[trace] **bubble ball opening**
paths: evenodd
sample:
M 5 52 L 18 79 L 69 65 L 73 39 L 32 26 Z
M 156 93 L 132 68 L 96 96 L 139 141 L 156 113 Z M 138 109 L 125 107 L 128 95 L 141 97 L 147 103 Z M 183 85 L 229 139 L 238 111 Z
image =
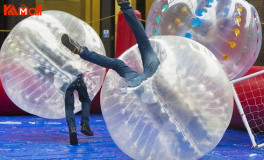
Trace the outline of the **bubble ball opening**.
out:
M 185 160 L 198 159 L 210 151 L 218 144 L 229 124 L 232 115 L 233 107 L 233 96 L 230 82 L 223 68 L 214 55 L 204 46 L 192 40 L 183 37 L 175 36 L 155 36 L 150 39 L 151 44 L 161 63 L 156 73 L 145 81 L 140 86 L 133 88 L 128 88 L 126 83 L 118 74 L 111 70 L 107 73 L 106 78 L 101 91 L 101 102 L 102 112 L 110 135 L 121 150 L 134 159 L 176 159 Z M 119 57 L 129 66 L 138 72 L 142 72 L 142 61 L 136 44 Z
M 251 4 L 244 0 L 236 0 L 232 1 L 228 0 L 216 0 L 212 1 L 194 0 L 173 1 L 169 0 L 155 0 L 152 5 L 147 18 L 146 27 L 147 35 L 150 37 L 154 35 L 173 35 L 186 37 L 196 41 L 207 47 L 217 58 L 223 66 L 230 80 L 241 77 L 252 67 L 258 56 L 261 48 L 262 37 L 261 22 L 257 10 Z M 225 53 L 229 53 L 229 58 L 223 58 Z
M 65 110 L 64 95 L 67 88 L 77 77 L 76 76 L 82 73 L 86 84 L 90 99 L 93 99 L 96 94 L 99 90 L 102 84 L 105 72 L 104 68 L 98 66 L 85 61 L 78 56 L 71 53 L 61 42 L 61 37 L 64 32 L 81 45 L 87 46 L 91 50 L 96 51 L 97 53 L 105 55 L 105 50 L 101 40 L 97 34 L 88 24 L 76 17 L 65 12 L 55 11 L 44 11 L 41 16 L 32 16 L 25 19 L 16 25 L 5 40 L 1 48 L 0 58 L 1 68 L 1 81 L 5 91 L 11 100 L 20 108 L 29 113 L 42 117 L 56 119 L 65 117 Z M 78 94 L 75 92 L 75 113 L 81 110 L 81 104 L 78 98 Z

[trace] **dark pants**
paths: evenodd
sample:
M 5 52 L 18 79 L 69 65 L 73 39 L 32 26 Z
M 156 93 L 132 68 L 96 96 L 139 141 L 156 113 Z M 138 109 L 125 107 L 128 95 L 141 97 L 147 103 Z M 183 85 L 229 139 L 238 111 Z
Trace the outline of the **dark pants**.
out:
M 80 53 L 80 57 L 88 61 L 103 67 L 115 70 L 118 74 L 126 80 L 130 85 L 131 86 L 137 86 L 141 84 L 141 82 L 152 76 L 156 71 L 159 64 L 159 61 L 152 47 L 143 27 L 143 26 L 134 13 L 134 11 L 129 2 L 121 2 L 119 4 L 123 13 L 125 18 L 133 32 L 137 41 L 143 64 L 144 72 L 140 74 L 134 71 L 129 67 L 122 61 L 118 59 L 112 58 L 107 57 L 96 53 L 92 51 L 89 51 L 87 47 L 83 46 Z
M 75 81 L 70 84 L 66 91 L 65 100 L 65 106 L 66 120 L 69 127 L 76 127 L 75 121 L 74 108 L 74 91 L 76 90 L 78 93 L 79 99 L 82 104 L 82 108 L 81 123 L 88 123 L 90 114 L 90 104 L 91 102 L 87 92 L 87 88 L 84 82 L 82 74 L 80 74 Z
M 130 27 L 136 39 L 141 56 L 143 64 L 144 71 L 143 74 L 145 75 L 145 79 L 148 78 L 153 75 L 156 71 L 158 67 L 159 63 L 157 56 L 152 47 L 144 29 L 143 26 L 134 13 L 134 12 L 133 8 L 129 5 L 131 3 L 127 2 L 121 2 L 119 4 L 126 20 Z
M 140 85 L 142 81 L 153 75 L 156 71 L 159 64 L 159 61 L 153 49 L 142 25 L 134 13 L 134 11 L 129 2 L 121 2 L 119 4 L 127 22 L 132 30 L 136 38 L 138 45 L 139 50 L 141 55 L 143 64 L 144 72 L 140 74 L 136 72 L 129 67 L 122 61 L 115 58 L 111 58 L 104 56 L 92 51 L 89 51 L 87 47 L 83 46 L 80 53 L 80 57 L 90 62 L 106 68 L 113 69 L 131 85 L 129 86 L 136 86 Z M 82 122 L 86 122 L 89 120 L 90 106 L 90 100 L 87 93 L 87 89 L 83 81 L 83 79 L 78 76 L 77 80 L 72 83 L 68 88 L 66 92 L 65 100 L 66 108 L 66 117 L 68 126 L 73 127 L 75 126 L 75 117 L 73 112 L 74 108 L 74 102 L 73 91 L 77 90 L 79 94 L 79 98 L 82 103 Z

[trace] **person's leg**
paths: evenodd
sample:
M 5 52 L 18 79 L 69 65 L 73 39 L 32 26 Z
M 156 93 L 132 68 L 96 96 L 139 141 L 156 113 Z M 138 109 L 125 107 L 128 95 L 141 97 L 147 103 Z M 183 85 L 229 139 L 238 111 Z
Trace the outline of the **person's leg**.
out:
M 82 75 L 78 75 L 77 82 L 78 87 L 77 89 L 79 96 L 79 100 L 81 101 L 82 105 L 81 123 L 81 132 L 88 136 L 93 136 L 93 132 L 91 130 L 89 125 L 90 109 L 91 100 L 90 99 L 87 90 L 87 88 L 84 82 L 83 77 Z
M 137 73 L 124 63 L 122 60 L 114 58 L 110 58 L 106 56 L 101 55 L 93 51 L 89 51 L 87 47 L 83 46 L 81 49 L 80 54 L 79 54 L 81 58 L 90 62 L 98 65 L 105 68 L 112 69 L 115 71 L 128 82 L 130 86 L 137 86 L 141 84 L 142 80 L 143 79 L 138 77 L 145 76 L 145 75 Z
M 144 71 L 146 78 L 150 77 L 151 76 L 155 73 L 158 67 L 159 63 L 157 56 L 152 47 L 144 29 L 143 26 L 136 16 L 133 9 L 128 1 L 123 1 L 125 2 L 118 2 L 119 7 L 120 6 L 126 20 L 133 32 L 137 41 L 139 50 L 141 55 L 144 69 Z
M 69 128 L 76 128 L 75 120 L 75 116 L 73 110 L 74 112 L 74 96 L 73 94 L 74 90 L 73 85 L 71 85 L 67 88 L 65 96 L 65 108 L 66 120 Z M 72 84 L 74 84 L 73 82 Z
M 139 74 L 126 65 L 122 60 L 114 58 L 110 58 L 106 56 L 104 56 L 92 51 L 89 51 L 87 47 L 83 46 L 81 50 L 80 55 L 81 58 L 90 62 L 96 64 L 105 68 L 112 69 L 114 70 L 122 77 L 128 82 L 132 79 L 138 76 Z
M 67 89 L 66 91 L 65 98 L 65 109 L 66 119 L 68 126 L 69 130 L 70 144 L 73 145 L 77 145 L 78 143 L 76 128 L 74 111 L 74 95 L 73 95 L 75 84 L 77 82 L 73 82 Z
M 76 43 L 66 34 L 64 34 L 61 38 L 61 40 L 64 46 L 68 48 L 69 50 L 73 50 L 76 52 L 72 52 L 79 55 L 80 55 L 81 58 L 92 63 L 96 64 L 105 68 L 112 69 L 115 71 L 122 77 L 131 85 L 129 86 L 136 86 L 140 84 L 142 80 L 136 78 L 144 74 L 140 74 L 131 69 L 130 67 L 125 64 L 122 60 L 114 58 L 110 58 L 106 56 L 98 54 L 98 53 L 91 51 L 86 47 L 84 46 L 81 47 Z M 76 48 L 80 48 L 81 49 L 76 49 Z

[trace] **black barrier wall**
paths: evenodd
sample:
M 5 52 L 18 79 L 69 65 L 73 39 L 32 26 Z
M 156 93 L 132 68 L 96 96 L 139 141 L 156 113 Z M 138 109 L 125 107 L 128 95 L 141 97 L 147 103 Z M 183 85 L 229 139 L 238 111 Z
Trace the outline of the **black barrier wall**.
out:
M 113 17 L 100 22 L 100 36 L 105 48 L 107 56 L 112 57 L 114 57 L 115 49 L 115 18 Z M 115 14 L 115 5 L 114 1 L 106 0 L 101 0 L 100 13 L 100 17 L 102 18 L 111 16 Z
M 0 8 L 1 20 L 0 18 L 1 23 L 0 24 L 1 30 L 12 30 L 13 27 L 18 23 L 29 16 L 30 15 L 25 16 L 15 15 L 14 11 L 12 16 L 12 14 L 8 14 L 8 10 L 9 12 L 13 6 L 16 10 L 23 5 L 29 8 L 35 7 L 36 5 L 36 1 L 34 0 L 1 0 L 0 3 L 1 10 Z M 8 34 L 10 32 L 1 31 L 0 34 L 0 44 L 2 45 L 3 42 L 5 38 Z M 8 9 L 4 10 L 4 6 L 5 4 Z M 6 14 L 8 15 L 5 15 Z
M 3 9 L 0 9 L 0 31 L 1 29 L 0 36 L 0 46 L 1 46 L 4 40 L 4 31 L 3 33 L 4 27 L 4 12 L 3 14 L 4 10 Z M 2 0 L 0 2 L 0 7 L 3 8 L 4 4 L 4 1 Z
M 19 22 L 24 19 L 28 17 L 29 15 L 28 16 L 12 15 L 6 15 L 8 16 L 4 16 L 4 27 L 6 30 L 10 30 Z M 16 9 L 22 6 L 23 5 L 29 8 L 30 8 L 34 7 L 34 9 L 36 5 L 36 1 L 34 0 L 5 0 L 5 5 L 13 5 Z M 2 7 L 4 8 L 3 5 Z

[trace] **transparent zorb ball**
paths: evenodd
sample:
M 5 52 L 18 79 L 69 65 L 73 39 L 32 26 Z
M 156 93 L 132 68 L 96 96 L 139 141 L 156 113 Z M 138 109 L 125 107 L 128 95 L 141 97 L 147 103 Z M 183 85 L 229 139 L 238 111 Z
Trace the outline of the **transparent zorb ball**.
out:
M 111 136 L 120 149 L 134 159 L 169 159 L 190 160 L 199 158 L 210 151 L 218 144 L 229 125 L 233 109 L 233 99 L 231 85 L 226 74 L 221 65 L 215 57 L 207 48 L 192 40 L 183 37 L 171 36 L 158 36 L 150 38 L 151 43 L 161 63 L 157 71 L 154 75 L 143 82 L 140 86 L 133 88 L 127 87 L 127 83 L 115 72 L 110 70 L 107 74 L 101 93 L 101 102 L 102 112 Z M 120 59 L 124 60 L 130 67 L 139 72 L 142 72 L 142 64 L 137 44 L 121 55 Z
M 69 35 L 75 41 L 82 45 L 86 46 L 97 53 L 105 55 L 105 50 L 100 38 L 92 28 L 83 21 L 67 13 L 59 11 L 44 11 L 41 16 L 32 16 L 25 19 L 16 25 L 12 30 L 4 42 L 1 48 L 0 58 L 1 68 L 1 81 L 5 91 L 11 100 L 20 108 L 27 112 L 41 117 L 50 118 L 61 118 L 65 117 L 65 110 L 64 95 L 67 88 L 76 78 L 76 75 L 83 74 L 84 78 L 90 98 L 93 99 L 95 95 L 99 90 L 103 81 L 105 69 L 96 65 L 90 63 L 81 59 L 79 56 L 75 55 L 61 43 L 61 36 L 65 33 Z M 75 112 L 81 111 L 81 105 L 78 99 L 77 93 L 75 93 Z
M 146 31 L 148 36 L 165 35 L 171 35 L 182 36 L 197 41 L 206 47 L 215 55 L 222 65 L 230 80 L 243 76 L 252 66 L 256 60 L 259 54 L 262 42 L 262 34 L 260 18 L 256 9 L 251 4 L 244 0 L 165 0 L 155 0 L 153 3 L 148 15 L 146 26 Z

